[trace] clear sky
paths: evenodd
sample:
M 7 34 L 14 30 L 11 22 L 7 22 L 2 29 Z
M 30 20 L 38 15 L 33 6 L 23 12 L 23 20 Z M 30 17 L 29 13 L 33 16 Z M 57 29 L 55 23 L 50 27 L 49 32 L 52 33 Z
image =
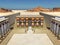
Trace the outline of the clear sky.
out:
M 4 8 L 13 9 L 29 9 L 39 6 L 46 8 L 47 8 L 60 7 L 60 0 L 0 0 L 0 8 Z

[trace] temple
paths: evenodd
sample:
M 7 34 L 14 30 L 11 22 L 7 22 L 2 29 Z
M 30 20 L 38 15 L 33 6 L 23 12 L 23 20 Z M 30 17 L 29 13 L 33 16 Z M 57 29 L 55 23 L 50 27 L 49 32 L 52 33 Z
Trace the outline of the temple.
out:
M 0 15 L 0 44 L 3 45 L 60 45 L 60 12 L 57 8 L 53 8 L 53 10 L 43 8 L 39 7 L 37 8 L 32 9 L 34 10 L 12 10 L 0 9 L 1 10 Z

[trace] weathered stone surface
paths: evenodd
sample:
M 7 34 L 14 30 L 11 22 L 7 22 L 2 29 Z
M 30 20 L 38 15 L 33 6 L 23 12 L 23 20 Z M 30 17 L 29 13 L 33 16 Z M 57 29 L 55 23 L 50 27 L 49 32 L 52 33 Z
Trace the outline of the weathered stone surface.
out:
M 2 8 L 0 8 L 0 13 L 11 12 L 11 10 Z
M 30 10 L 26 10 L 28 11 L 35 12 L 41 12 L 39 11 L 47 12 L 51 12 L 52 10 L 45 8 L 41 7 L 37 7 Z
M 60 8 L 53 8 L 53 11 L 56 12 L 60 12 Z

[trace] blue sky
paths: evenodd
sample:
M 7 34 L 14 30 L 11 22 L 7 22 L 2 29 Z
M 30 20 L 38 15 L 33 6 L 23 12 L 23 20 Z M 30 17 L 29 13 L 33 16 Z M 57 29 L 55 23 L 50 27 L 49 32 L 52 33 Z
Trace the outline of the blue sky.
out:
M 4 8 L 13 9 L 29 9 L 39 6 L 46 8 L 47 8 L 60 7 L 60 0 L 0 0 L 0 8 Z

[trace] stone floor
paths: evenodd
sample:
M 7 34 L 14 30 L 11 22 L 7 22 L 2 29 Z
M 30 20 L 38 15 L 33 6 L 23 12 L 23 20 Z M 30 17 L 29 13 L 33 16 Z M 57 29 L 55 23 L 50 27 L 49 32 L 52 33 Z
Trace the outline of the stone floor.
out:
M 55 35 L 49 30 L 43 27 L 33 27 L 34 31 L 35 29 L 35 34 L 47 34 L 50 39 L 54 45 L 60 45 L 60 40 L 57 39 L 57 37 L 55 37 Z M 8 41 L 10 40 L 14 33 L 15 34 L 24 34 L 25 32 L 26 27 L 14 27 L 14 28 L 5 39 L 4 39 L 0 45 L 7 45 Z
M 29 33 L 30 34 L 27 33 L 25 34 L 14 34 L 10 40 L 7 45 L 53 45 L 53 44 L 47 35 L 48 34 L 35 34 L 31 33 L 33 34 Z

